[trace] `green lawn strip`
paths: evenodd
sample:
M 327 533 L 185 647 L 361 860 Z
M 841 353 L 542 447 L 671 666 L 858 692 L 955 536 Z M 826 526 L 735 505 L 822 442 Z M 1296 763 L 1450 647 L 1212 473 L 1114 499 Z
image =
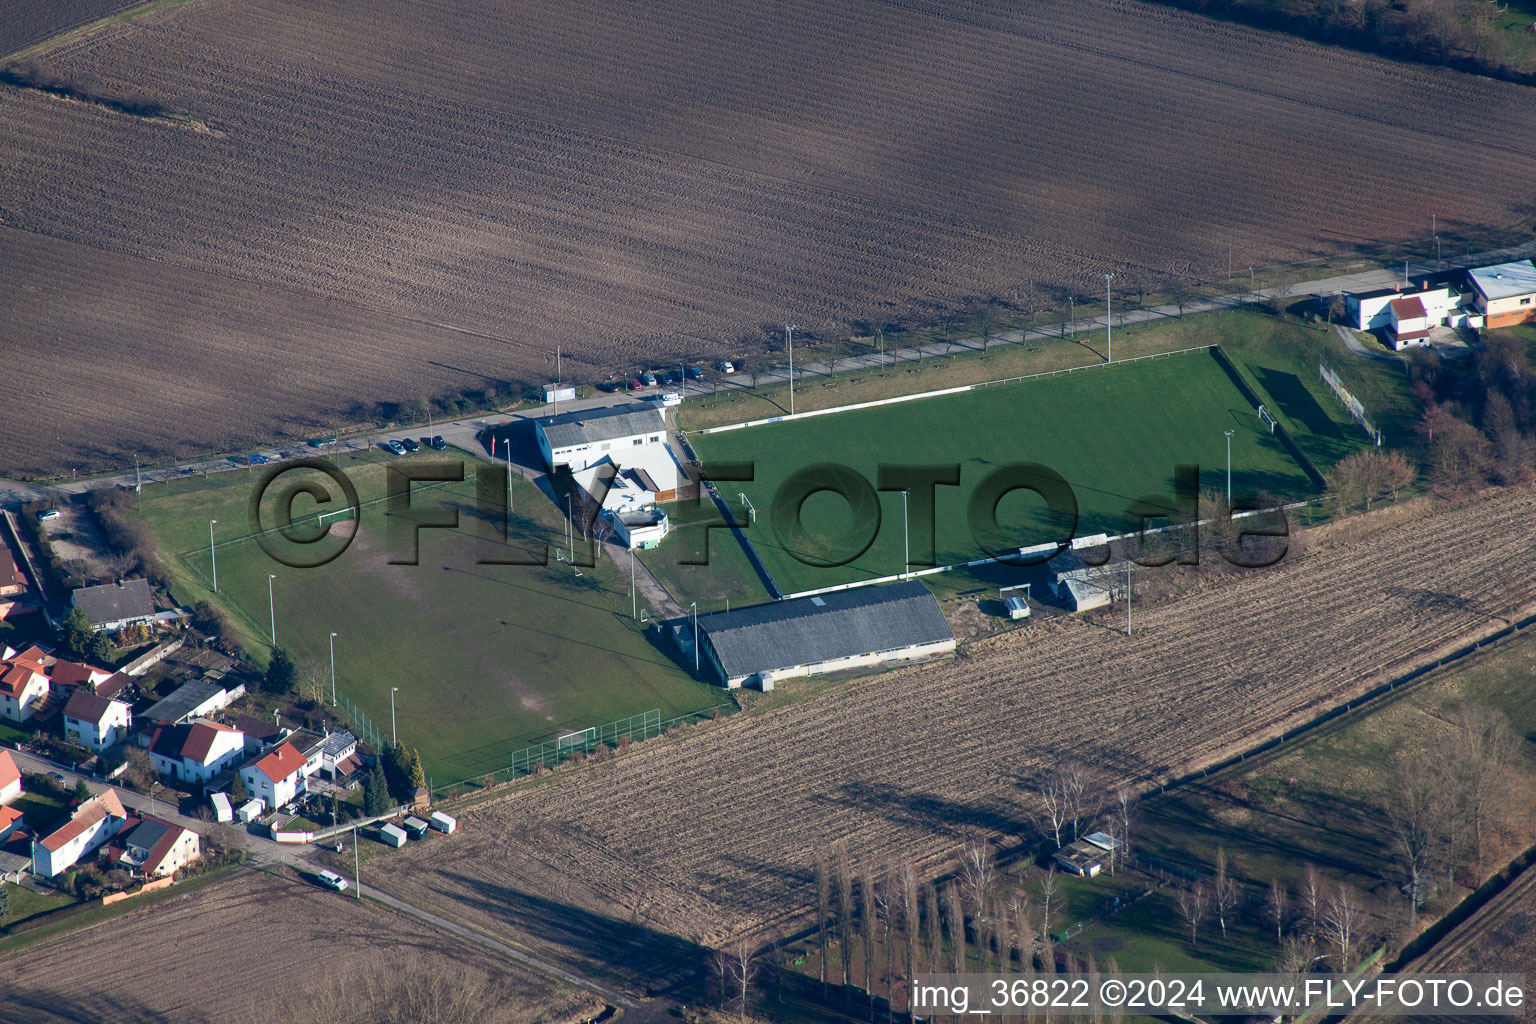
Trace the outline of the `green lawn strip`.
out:
M 1172 509 L 1175 465 L 1199 465 L 1202 488 L 1225 488 L 1225 430 L 1232 429 L 1233 489 L 1238 495 L 1266 492 L 1292 498 L 1313 494 L 1306 477 L 1208 352 L 1196 352 L 881 407 L 694 437 L 692 441 L 702 460 L 754 461 L 754 481 L 721 486 L 745 491 L 759 512 L 751 539 L 782 591 L 793 592 L 899 573 L 903 562 L 902 497 L 893 491 L 880 495 L 882 523 L 870 547 L 846 565 L 819 569 L 801 559 L 829 552 L 803 548 L 793 554 L 786 545 L 796 541 L 774 522 L 773 497 L 780 484 L 802 468 L 828 460 L 847 464 L 875 483 L 878 464 L 961 464 L 961 486 L 936 488 L 935 560 L 942 566 L 987 557 L 970 531 L 966 505 L 975 486 L 999 465 L 1037 462 L 1058 471 L 1072 485 L 1078 504 L 1077 535 L 1126 531 L 1139 525 L 1126 509 L 1145 497 L 1159 496 L 1159 505 Z M 1052 522 L 1041 504 L 1016 492 L 998 505 L 999 522 L 1020 547 L 1058 538 L 1063 526 Z M 824 492 L 805 501 L 801 516 L 812 539 L 838 536 L 852 526 L 846 501 Z M 913 548 L 914 560 L 925 558 L 921 536 Z
M 736 532 L 717 525 L 727 522 L 713 501 L 707 498 L 701 501 L 682 500 L 664 506 L 670 517 L 672 531 L 657 549 L 640 552 L 640 560 L 675 599 L 685 606 L 696 600 L 701 612 L 760 603 L 768 600 L 770 595 L 742 547 Z M 740 521 L 748 521 L 728 484 L 721 484 L 725 497 L 732 501 L 731 516 Z M 759 532 L 749 522 L 749 537 Z
M 230 613 L 253 655 L 264 660 L 270 635 L 268 573 L 274 574 L 278 643 L 328 673 L 329 632 L 335 630 L 338 688 L 388 734 L 391 688 L 396 686 L 396 719 L 401 741 L 419 749 L 435 785 L 473 778 L 508 765 L 515 751 L 560 732 L 603 724 L 659 707 L 666 719 L 718 704 L 718 691 L 692 679 L 630 619 L 629 579 L 606 560 L 581 569 L 581 576 L 551 556 L 547 566 L 479 564 L 486 558 L 531 560 L 563 537 L 563 523 L 549 498 L 528 483 L 515 480 L 510 544 L 483 543 L 473 480 L 476 463 L 452 452 L 431 459 L 465 462 L 466 481 L 437 486 L 416 484 L 410 512 L 388 514 L 377 500 L 385 494 L 385 471 L 370 458 L 345 462 L 365 506 L 357 538 L 343 556 L 317 569 L 291 569 L 270 559 L 249 536 L 245 510 L 251 484 L 196 488 L 145 499 L 142 515 L 160 539 L 178 601 L 216 600 Z M 391 565 L 410 551 L 391 542 L 389 529 L 419 523 L 442 508 L 458 510 L 459 529 L 421 529 L 419 565 Z M 209 518 L 219 519 L 218 591 L 210 591 L 207 527 Z

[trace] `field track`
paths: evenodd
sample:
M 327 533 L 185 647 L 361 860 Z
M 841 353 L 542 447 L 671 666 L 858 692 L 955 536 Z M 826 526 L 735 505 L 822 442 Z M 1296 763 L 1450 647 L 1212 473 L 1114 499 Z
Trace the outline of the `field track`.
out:
M 1110 779 L 1164 779 L 1258 741 L 1484 632 L 1536 601 L 1526 545 L 1536 517 L 1536 494 L 1524 490 L 1473 502 L 1461 508 L 1390 527 L 1347 547 L 1321 547 L 1272 569 L 1254 571 L 1139 613 L 1133 638 L 1109 625 L 1063 619 L 975 643 L 957 660 L 867 678 L 826 694 L 666 738 L 602 766 L 575 771 L 465 814 L 453 866 L 413 850 L 389 860 L 385 888 L 486 927 L 533 933 L 549 955 L 575 955 L 589 939 L 555 928 L 538 930 L 526 907 L 552 899 L 582 912 L 708 942 L 772 921 L 808 903 L 813 857 L 844 840 L 857 860 L 936 862 L 972 835 L 1034 834 L 1026 822 L 1034 803 L 1020 789 L 1055 759 L 1084 761 Z
M 145 0 L 0 0 L 0 55 L 13 53 L 66 31 L 142 4 Z
M 594 997 L 531 974 L 462 940 L 423 927 L 370 903 L 362 904 L 307 883 L 243 872 L 199 892 L 134 912 L 119 920 L 6 954 L 6 1021 L 10 1024 L 60 1024 L 89 1021 L 129 1024 L 272 1024 L 296 1019 L 292 1011 L 304 1009 L 305 992 L 356 974 L 385 977 L 411 967 L 493 985 L 501 1012 L 485 1024 L 538 1024 L 589 1019 L 602 1006 Z M 125 969 L 125 956 L 144 969 Z
M 1426 234 L 1431 211 L 1446 236 L 1467 224 L 1510 224 L 1522 215 L 1536 167 L 1536 106 L 1524 88 L 1324 48 L 1129 0 L 1064 0 L 1027 4 L 792 0 L 698 12 L 663 2 L 366 4 L 351 0 L 191 0 L 38 57 L 43 70 L 107 96 L 144 96 L 208 124 L 206 132 L 8 87 L 0 89 L 0 225 L 156 262 L 92 282 L 90 303 L 5 302 L 10 377 L 60 380 L 60 398 L 5 417 L 4 473 L 171 445 L 156 430 L 186 440 L 272 432 L 274 418 L 334 414 L 338 399 L 310 383 L 329 374 L 358 400 L 398 400 L 489 377 L 543 381 L 557 342 L 578 379 L 681 355 L 741 354 L 762 326 L 790 316 L 811 331 L 864 315 L 897 318 L 975 296 L 1094 294 L 1111 267 L 1130 290 L 1172 271 L 1203 274 Z M 287 372 L 269 387 L 270 339 L 300 333 L 288 320 L 293 291 L 344 301 L 382 316 L 377 330 L 335 313 L 366 367 L 336 366 L 334 344 L 283 357 Z M 162 366 L 187 380 L 121 398 L 91 367 L 113 362 L 123 319 L 132 355 L 159 339 Z M 401 329 L 392 311 L 410 322 L 460 327 L 479 359 L 438 358 L 439 333 Z M 70 428 L 77 410 L 114 405 L 118 425 L 83 443 Z M 181 289 L 182 267 L 267 286 L 253 305 L 244 286 Z M 204 359 L 195 325 L 210 319 L 247 346 Z M 256 380 L 222 408 L 178 408 L 177 391 L 218 391 Z M 49 293 L 11 242 L 0 257 L 8 281 Z

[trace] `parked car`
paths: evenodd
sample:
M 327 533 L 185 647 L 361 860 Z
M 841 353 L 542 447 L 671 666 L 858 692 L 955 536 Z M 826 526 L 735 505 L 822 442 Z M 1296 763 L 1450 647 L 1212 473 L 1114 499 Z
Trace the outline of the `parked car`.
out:
M 47 777 L 54 782 L 61 786 L 66 785 L 67 780 L 64 775 L 56 771 L 51 771 L 47 773 Z
M 403 438 L 401 443 L 408 451 L 414 453 L 420 451 L 421 445 L 412 438 Z
M 257 465 L 266 464 L 270 461 L 268 457 L 259 453 L 251 453 L 248 457 L 248 463 L 251 465 Z
M 644 382 L 639 378 L 635 378 L 628 383 L 629 390 L 634 391 L 644 390 Z
M 60 518 L 61 514 L 59 510 L 55 509 L 50 509 L 39 512 L 37 517 L 39 521 L 48 521 Z
M 386 442 L 387 447 L 396 455 L 403 455 L 407 453 L 406 447 L 398 440 L 391 439 Z
M 318 449 L 333 447 L 338 444 L 338 437 L 328 437 L 312 439 L 308 442 L 309 446 Z
M 640 379 L 644 386 L 649 387 L 657 386 L 658 382 L 657 377 L 653 374 L 648 372 L 641 375 Z
M 703 379 L 703 371 L 698 367 L 691 366 L 686 368 L 684 372 L 687 379 L 695 380 L 699 380 Z
M 724 374 L 731 374 L 736 372 L 736 366 L 730 361 L 722 360 L 716 364 L 715 368 L 720 372 Z
M 681 371 L 675 370 L 669 370 L 662 376 L 662 381 L 667 384 L 680 383 L 683 379 Z
M 426 439 L 427 446 L 434 450 L 440 451 L 445 450 L 447 446 L 445 441 L 441 435 L 433 435 L 430 439 Z
M 337 873 L 329 870 L 322 870 L 318 875 L 318 879 L 321 884 L 337 892 L 345 891 L 349 886 L 346 879 Z

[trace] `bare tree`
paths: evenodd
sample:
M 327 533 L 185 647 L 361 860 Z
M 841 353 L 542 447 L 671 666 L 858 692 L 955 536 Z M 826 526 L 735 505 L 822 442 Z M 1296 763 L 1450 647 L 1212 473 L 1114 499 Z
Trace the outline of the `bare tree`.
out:
M 751 988 L 759 969 L 759 959 L 753 948 L 747 939 L 740 939 L 726 956 L 726 966 L 733 993 L 738 1003 L 739 1020 L 746 1021 L 750 1018 L 750 996 Z
M 881 927 L 881 940 L 877 948 L 884 948 L 884 971 L 876 973 L 876 980 L 884 979 L 886 983 L 886 998 L 888 1015 L 892 1012 L 891 999 L 891 962 L 895 947 L 892 934 L 893 920 L 899 910 L 899 895 L 896 890 L 896 881 L 890 868 L 886 867 L 880 871 L 874 885 L 875 918 Z M 871 1000 L 871 1014 L 875 1011 Z
M 923 887 L 923 906 L 922 923 L 924 939 L 924 963 L 929 970 L 937 970 L 942 961 L 942 932 L 937 885 L 928 885 Z
M 869 997 L 871 1018 L 873 1013 L 875 941 L 875 902 L 873 870 L 866 869 L 862 872 L 857 884 L 859 928 L 864 969 L 864 988 Z
M 1321 923 L 1320 913 L 1322 896 L 1320 875 L 1315 865 L 1309 862 L 1304 866 L 1302 889 L 1302 895 L 1307 911 L 1308 932 L 1314 933 L 1319 930 Z
M 1407 876 L 1411 911 L 1416 916 L 1423 901 L 1426 874 L 1446 847 L 1447 817 L 1450 810 L 1441 774 L 1428 752 L 1419 750 L 1400 758 L 1396 767 L 1385 810 L 1394 845 Z
M 1058 769 L 1047 773 L 1040 783 L 1037 790 L 1052 828 L 1054 841 L 1059 850 L 1062 845 L 1062 828 L 1068 822 L 1070 802 L 1064 777 Z
M 974 840 L 966 843 L 962 854 L 959 878 L 962 891 L 974 917 L 979 915 L 990 897 L 997 880 L 996 870 L 987 846 L 981 840 Z
M 1350 969 L 1362 913 L 1362 909 L 1356 896 L 1341 884 L 1332 895 L 1328 897 L 1323 909 L 1323 926 L 1338 958 L 1340 973 L 1347 973 Z
M 915 947 L 920 928 L 919 887 L 915 867 L 908 861 L 899 867 L 900 903 L 900 918 L 905 947 L 905 974 L 909 980 L 917 971 Z M 908 987 L 908 1012 L 911 1013 L 911 991 Z
M 1240 897 L 1240 891 L 1237 881 L 1230 876 L 1228 861 L 1224 848 L 1219 846 L 1216 859 L 1216 870 L 1212 890 L 1212 905 L 1217 915 L 1223 938 L 1227 938 L 1227 919 L 1235 913 Z
M 1019 901 L 1014 908 L 1014 944 L 1018 954 L 1021 973 L 1029 973 L 1035 944 L 1033 923 L 1030 919 L 1027 901 Z
M 1121 844 L 1120 853 L 1121 862 L 1126 862 L 1131 855 L 1131 825 L 1132 809 L 1134 805 L 1134 796 L 1129 788 L 1125 786 L 1119 786 L 1115 792 L 1115 808 L 1120 826 L 1118 838 Z
M 1311 943 L 1297 936 L 1289 936 L 1281 943 L 1279 953 L 1274 965 L 1277 972 L 1292 975 L 1300 975 L 1307 972 L 1313 960 L 1313 948 Z
M 1465 704 L 1456 713 L 1459 755 L 1450 759 L 1450 765 L 1465 773 L 1465 807 L 1472 830 L 1471 845 L 1480 881 L 1482 869 L 1483 831 L 1491 802 L 1500 789 L 1503 772 L 1515 760 L 1520 744 L 1505 716 L 1483 705 Z
M 1102 794 L 1089 769 L 1079 763 L 1070 763 L 1063 768 L 1068 811 L 1073 841 L 1080 839 L 1080 833 L 1087 832 L 1099 813 Z
M 1042 944 L 1049 941 L 1051 922 L 1051 911 L 1052 903 L 1060 890 L 1060 881 L 1056 872 L 1053 864 L 1038 884 L 1042 908 L 1041 928 Z
M 961 973 L 965 968 L 965 950 L 967 941 L 961 895 L 953 888 L 944 899 L 951 947 L 951 957 L 954 973 Z
M 1275 928 L 1277 944 L 1283 944 L 1283 934 L 1289 899 L 1289 890 L 1282 880 L 1276 878 L 1271 881 L 1266 899 L 1265 914 Z
M 828 943 L 827 931 L 830 912 L 830 890 L 829 867 L 825 856 L 818 854 L 814 867 L 817 892 L 817 938 L 820 957 L 820 973 L 824 1000 L 827 994 L 827 965 Z
M 1195 881 L 1179 887 L 1176 892 L 1176 901 L 1180 912 L 1190 930 L 1192 946 L 1197 943 L 1199 927 L 1207 915 L 1210 902 L 1210 893 L 1202 882 Z
M 138 566 L 139 562 L 137 555 L 130 551 L 117 551 L 107 555 L 101 560 L 115 581 L 123 581 Z
M 840 847 L 835 851 L 833 864 L 834 882 L 837 898 L 839 951 L 842 969 L 842 983 L 845 989 L 849 983 L 852 964 L 854 907 L 852 877 L 846 847 Z

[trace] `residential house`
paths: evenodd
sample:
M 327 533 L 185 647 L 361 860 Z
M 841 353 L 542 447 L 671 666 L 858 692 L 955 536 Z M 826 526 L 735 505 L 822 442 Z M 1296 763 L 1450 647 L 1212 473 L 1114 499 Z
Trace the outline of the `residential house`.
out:
M 333 781 L 342 782 L 350 778 L 362 765 L 357 753 L 358 740 L 349 730 L 326 734 L 323 742 L 321 770 Z
M 32 870 L 37 875 L 50 878 L 68 869 L 86 855 L 117 835 L 128 817 L 114 790 L 110 789 L 82 803 L 68 820 L 49 834 L 32 843 Z
M 268 748 L 282 740 L 286 734 L 285 730 L 273 721 L 244 714 L 236 714 L 230 718 L 230 724 L 245 735 L 245 755 L 252 756 L 265 752 Z
M 78 690 L 69 699 L 64 708 L 64 729 L 66 738 L 99 753 L 125 740 L 131 728 L 132 718 L 131 707 L 126 702 L 111 700 L 83 690 Z
M 94 630 L 111 632 L 133 623 L 150 621 L 156 617 L 153 597 L 148 580 L 140 578 L 76 589 L 72 595 L 72 604 L 83 611 L 88 622 Z
M 17 808 L 0 806 L 0 845 L 6 844 L 23 826 L 23 812 Z
M 22 783 L 20 771 L 9 751 L 0 749 L 0 805 L 6 805 L 20 795 L 22 791 Z
M 37 712 L 49 694 L 49 683 L 42 660 L 42 653 L 36 646 L 19 653 L 7 646 L 4 659 L 0 661 L 0 716 L 19 724 L 30 720 Z
M 1529 260 L 1471 269 L 1468 275 L 1474 293 L 1473 300 L 1476 310 L 1484 317 L 1483 324 L 1487 329 L 1497 329 L 1536 320 L 1536 264 Z
M 243 756 L 245 739 L 241 731 L 214 722 L 198 720 L 191 723 L 159 728 L 151 744 L 151 756 L 156 772 L 187 782 L 205 783 Z
M 249 762 L 240 769 L 240 776 L 249 797 L 263 800 L 268 808 L 276 808 L 292 801 L 307 789 L 308 765 L 304 755 L 290 743 L 284 742 L 269 752 Z
M 13 619 L 39 611 L 40 603 L 30 589 L 28 580 L 15 561 L 10 551 L 0 538 L 0 620 Z
M 151 878 L 170 875 L 200 857 L 200 838 L 197 833 L 173 823 L 146 814 L 137 824 L 127 829 L 119 862 L 137 872 Z
M 51 694 L 62 700 L 68 700 L 69 696 L 78 690 L 92 691 L 115 675 L 113 671 L 61 658 L 53 658 L 47 668 Z

